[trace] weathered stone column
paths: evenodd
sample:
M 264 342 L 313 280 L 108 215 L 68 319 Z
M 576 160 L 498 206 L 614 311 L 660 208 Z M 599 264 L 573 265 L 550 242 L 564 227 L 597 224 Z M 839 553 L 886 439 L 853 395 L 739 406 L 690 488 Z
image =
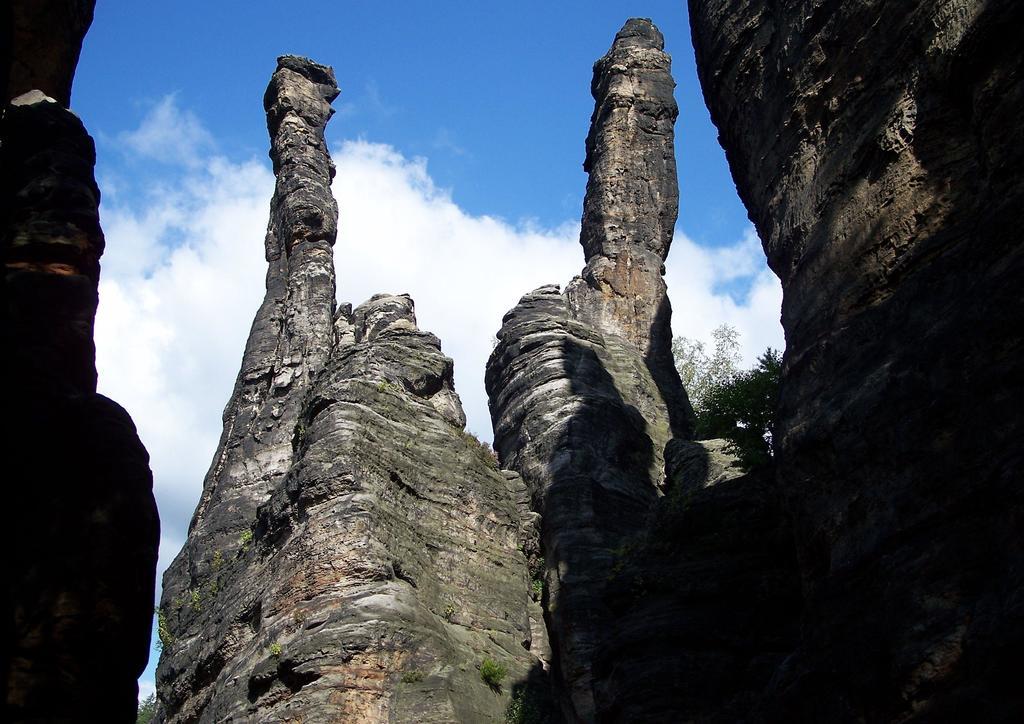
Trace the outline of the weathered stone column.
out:
M 296 56 L 281 56 L 264 98 L 271 144 L 270 154 L 277 179 L 265 244 L 268 267 L 265 298 L 254 319 L 232 396 L 225 409 L 223 435 L 205 480 L 202 497 L 191 524 L 188 542 L 167 573 L 164 592 L 172 598 L 191 586 L 196 577 L 206 574 L 215 551 L 227 556 L 242 545 L 239 536 L 253 526 L 257 507 L 267 499 L 292 463 L 294 430 L 303 397 L 315 375 L 323 368 L 334 342 L 335 277 L 332 248 L 337 234 L 337 205 L 329 187 L 335 171 L 324 138 L 324 129 L 333 112 L 329 104 L 339 93 L 332 69 Z
M 595 63 L 591 89 L 596 103 L 587 140 L 584 168 L 590 174 L 584 204 L 580 241 L 587 257 L 582 276 L 567 287 L 566 293 L 573 315 L 604 333 L 618 335 L 638 348 L 656 383 L 676 435 L 692 435 L 691 412 L 672 359 L 671 346 L 671 309 L 663 277 L 665 260 L 671 244 L 678 211 L 678 189 L 674 145 L 674 125 L 679 111 L 672 94 L 675 84 L 671 74 L 671 59 L 664 51 L 664 37 L 648 19 L 630 19 L 618 33 L 609 52 Z
M 665 481 L 664 450 L 671 437 L 692 435 L 692 412 L 671 358 L 670 309 L 661 272 L 677 214 L 678 196 L 673 145 L 673 128 L 676 115 L 669 58 L 663 51 L 663 37 L 648 19 L 632 19 L 619 31 L 609 52 L 595 64 L 592 88 L 596 103 L 587 144 L 588 185 L 581 234 L 587 266 L 562 292 L 553 284 L 526 294 L 504 318 L 497 345 L 488 362 L 486 380 L 495 438 L 502 464 L 520 473 L 532 497 L 533 510 L 541 514 L 547 624 L 557 656 L 561 705 L 572 720 L 591 721 L 597 717 L 601 677 L 594 668 L 621 617 L 611 609 L 608 582 L 630 538 L 641 531 Z

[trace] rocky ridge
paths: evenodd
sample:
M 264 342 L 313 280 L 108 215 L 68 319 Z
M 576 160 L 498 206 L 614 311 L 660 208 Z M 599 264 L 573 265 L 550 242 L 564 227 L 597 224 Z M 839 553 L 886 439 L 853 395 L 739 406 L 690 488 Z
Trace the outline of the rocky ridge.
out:
M 464 431 L 465 417 L 453 384 L 453 366 L 434 335 L 419 330 L 409 296 L 378 295 L 353 310 L 348 304 L 334 310 L 332 243 L 338 212 L 328 186 L 333 170 L 322 138 L 330 101 L 337 93 L 331 69 L 287 55 L 280 60 L 265 101 L 278 182 L 268 235 L 268 296 L 255 321 L 236 388 L 225 417 L 225 431 L 185 548 L 166 575 L 161 610 L 164 647 L 157 675 L 161 715 L 163 721 L 213 721 L 254 716 L 309 721 L 500 721 L 513 693 L 543 676 L 547 655 L 538 604 L 531 600 L 528 553 L 537 547 L 521 479 L 498 468 L 490 450 Z M 486 683 L 483 668 L 489 660 L 507 672 Z

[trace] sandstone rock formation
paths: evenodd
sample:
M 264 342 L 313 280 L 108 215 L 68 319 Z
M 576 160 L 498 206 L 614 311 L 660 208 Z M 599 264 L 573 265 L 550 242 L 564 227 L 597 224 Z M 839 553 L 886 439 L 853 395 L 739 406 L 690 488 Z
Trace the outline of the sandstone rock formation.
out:
M 5 86 L 29 91 L 4 104 L 0 130 L 0 246 L 4 264 L 0 308 L 5 377 L 12 382 L 5 398 L 9 422 L 4 438 L 9 519 L 4 528 L 5 574 L 0 593 L 0 614 L 3 618 L 0 646 L 0 718 L 4 721 L 75 721 L 94 714 L 110 721 L 134 721 L 138 679 L 148 658 L 159 527 L 146 452 L 126 411 L 97 392 L 93 324 L 104 241 L 98 214 L 99 192 L 93 177 L 95 146 L 79 119 L 50 95 L 66 100 L 86 23 L 52 33 L 39 20 L 44 4 L 16 3 L 4 9 L 19 18 L 18 38 L 33 37 L 35 44 L 15 43 L 4 56 Z M 68 61 L 57 67 L 50 62 L 56 56 Z
M 703 90 L 738 186 L 784 289 L 783 320 L 787 341 L 776 439 L 780 487 L 794 521 L 804 593 L 800 646 L 765 697 L 764 717 L 788 721 L 1018 721 L 1024 711 L 1016 653 L 1024 641 L 1024 608 L 1020 420 L 1024 259 L 1017 226 L 1024 185 L 1018 127 L 1024 101 L 1019 33 L 1024 11 L 1017 2 L 915 0 L 897 3 L 832 0 L 774 5 L 748 1 L 690 0 L 691 25 Z
M 798 585 L 792 545 L 777 495 L 764 474 L 742 475 L 720 441 L 690 442 L 692 412 L 671 360 L 669 306 L 661 274 L 676 215 L 678 193 L 673 155 L 673 85 L 660 34 L 648 20 L 629 20 L 607 54 L 594 66 L 595 111 L 587 144 L 588 187 L 581 236 L 588 267 L 561 294 L 555 285 L 534 290 L 506 315 L 488 366 L 486 381 L 500 460 L 522 475 L 541 520 L 541 544 L 547 570 L 544 603 L 553 651 L 554 685 L 567 721 L 655 721 L 729 719 L 747 710 L 795 643 Z
M 673 362 L 671 350 L 671 312 L 663 274 L 678 212 L 678 202 L 673 129 L 679 111 L 673 97 L 674 82 L 662 35 L 649 21 L 632 19 L 619 31 L 609 52 L 596 62 L 591 90 L 595 100 L 584 168 L 589 174 L 580 238 L 587 262 L 582 274 L 567 287 L 566 295 L 574 317 L 603 333 L 622 337 L 638 349 L 654 380 L 675 434 L 692 435 L 692 414 Z
M 228 556 L 240 547 L 239 536 L 251 527 L 257 509 L 280 484 L 293 462 L 293 437 L 303 398 L 315 375 L 323 369 L 334 340 L 335 280 L 332 249 L 337 231 L 337 207 L 329 187 L 335 172 L 324 139 L 324 128 L 333 112 L 329 103 L 339 94 L 332 69 L 298 57 L 282 56 L 263 99 L 272 143 L 270 153 L 277 179 L 265 243 L 267 261 L 266 296 L 254 319 L 233 393 L 224 411 L 224 429 L 218 450 L 204 483 L 202 496 L 191 523 L 188 541 L 170 568 L 168 582 L 189 587 L 189 581 L 208 572 L 215 551 Z M 178 596 L 182 590 L 168 590 L 165 582 L 164 596 Z
M 289 55 L 280 59 L 265 100 L 277 181 L 268 236 L 268 295 L 254 323 L 236 388 L 225 414 L 225 430 L 184 550 L 165 575 L 161 614 L 163 652 L 157 674 L 161 719 L 172 722 L 239 720 L 466 722 L 501 721 L 515 687 L 538 686 L 548 657 L 538 605 L 531 600 L 528 555 L 537 546 L 521 478 L 498 468 L 489 450 L 464 431 L 465 416 L 453 386 L 453 366 L 436 337 L 418 329 L 410 297 L 379 294 L 354 310 L 346 304 L 335 311 L 332 255 L 338 210 L 328 188 L 333 171 L 322 134 L 336 90 L 332 69 Z M 506 668 L 507 674 L 485 683 L 482 668 L 487 660 Z

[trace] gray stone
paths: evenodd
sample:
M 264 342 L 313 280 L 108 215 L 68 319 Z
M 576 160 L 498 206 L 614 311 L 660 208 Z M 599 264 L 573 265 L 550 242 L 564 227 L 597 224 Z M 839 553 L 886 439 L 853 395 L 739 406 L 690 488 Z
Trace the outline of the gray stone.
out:
M 677 110 L 672 95 L 673 83 L 660 32 L 647 20 L 629 20 L 619 33 L 607 55 L 595 63 L 593 89 L 595 101 L 585 167 L 590 172 L 580 238 L 588 261 L 582 275 L 569 283 L 564 294 L 553 284 L 534 290 L 506 315 L 485 375 L 498 453 L 503 465 L 522 473 L 534 510 L 541 515 L 539 544 L 546 564 L 544 602 L 562 697 L 561 706 L 568 719 L 590 721 L 597 715 L 599 685 L 592 670 L 618 618 L 610 607 L 606 582 L 618 549 L 644 526 L 665 478 L 663 450 L 673 435 L 691 436 L 693 415 L 671 358 L 670 308 L 662 275 L 677 213 L 678 198 L 672 132 Z
M 332 168 L 321 135 L 335 91 L 331 70 L 294 57 L 284 57 L 272 81 L 266 104 L 278 182 L 268 236 L 268 296 L 253 326 L 236 389 L 225 416 L 225 432 L 184 550 L 166 574 L 161 608 L 167 635 L 156 679 L 163 722 L 239 720 L 466 722 L 502 721 L 512 693 L 526 687 L 543 703 L 550 656 L 537 603 L 531 600 L 531 560 L 536 561 L 536 528 L 525 504 L 525 485 L 517 474 L 499 470 L 491 449 L 464 431 L 465 416 L 453 383 L 453 366 L 435 335 L 419 330 L 411 297 L 379 293 L 359 307 L 333 306 L 334 274 L 330 251 L 338 213 L 328 185 Z M 488 658 L 508 670 L 498 686 L 485 684 L 478 667 Z

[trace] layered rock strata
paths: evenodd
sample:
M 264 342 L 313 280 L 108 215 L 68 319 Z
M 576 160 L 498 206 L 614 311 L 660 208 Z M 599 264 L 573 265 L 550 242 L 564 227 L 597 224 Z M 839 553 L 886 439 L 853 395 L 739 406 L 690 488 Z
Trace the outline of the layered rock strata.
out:
M 783 319 L 787 341 L 776 435 L 781 491 L 793 516 L 805 596 L 800 646 L 769 692 L 764 710 L 770 719 L 824 721 L 1017 720 L 1024 711 L 1024 701 L 1012 675 L 1024 634 L 1020 416 L 1024 262 L 1018 219 L 1024 193 L 1019 121 L 1024 105 L 1019 31 L 1024 19 L 1021 3 L 918 0 L 896 3 L 821 0 L 773 7 L 763 3 L 689 0 L 701 84 L 737 184 L 784 290 Z
M 498 469 L 490 450 L 464 431 L 465 416 L 453 386 L 453 365 L 435 336 L 418 329 L 410 297 L 379 294 L 354 310 L 344 304 L 324 322 L 323 308 L 333 306 L 333 268 L 329 252 L 338 213 L 328 190 L 330 162 L 321 140 L 327 100 L 335 95 L 331 70 L 294 57 L 280 60 L 266 100 L 279 187 L 271 211 L 268 301 L 278 283 L 288 291 L 281 306 L 269 300 L 258 313 L 219 448 L 185 550 L 166 575 L 160 613 L 164 647 L 156 678 L 161 720 L 176 722 L 242 720 L 473 722 L 502 721 L 513 694 L 529 693 L 543 705 L 547 652 L 539 605 L 531 599 L 529 554 L 536 558 L 536 535 L 520 477 Z M 308 118 L 320 119 L 312 135 L 289 136 L 282 127 L 305 131 Z M 240 413 L 235 406 L 260 389 L 265 396 Z M 320 170 L 315 179 L 289 177 L 299 168 Z M 291 166 L 287 158 L 295 149 L 314 154 Z M 505 670 L 487 674 L 493 663 Z
M 587 140 L 584 167 L 589 176 L 584 203 L 580 242 L 585 250 L 586 264 L 581 276 L 570 283 L 565 292 L 574 317 L 601 332 L 625 339 L 639 351 L 658 388 L 658 407 L 664 407 L 675 435 L 692 435 L 692 414 L 673 362 L 671 350 L 671 309 L 664 280 L 664 262 L 669 250 L 678 213 L 678 193 L 674 145 L 674 125 L 679 112 L 673 96 L 675 83 L 671 75 L 671 59 L 664 51 L 664 36 L 647 20 L 632 19 L 619 31 L 609 52 L 595 63 L 591 91 L 596 103 Z
M 676 562 L 663 560 L 644 569 L 626 554 L 659 534 L 648 529 L 666 503 L 661 496 L 666 484 L 684 488 L 673 473 L 666 482 L 665 448 L 675 433 L 681 442 L 691 434 L 692 413 L 670 356 L 669 308 L 662 273 L 676 215 L 678 195 L 673 154 L 674 88 L 661 35 L 648 20 L 629 20 L 617 36 L 609 53 L 594 65 L 595 110 L 587 146 L 588 187 L 580 239 L 587 257 L 587 269 L 560 294 L 558 286 L 542 287 L 523 297 L 504 319 L 486 375 L 497 451 L 503 464 L 521 473 L 541 520 L 541 543 L 546 564 L 545 607 L 555 660 L 552 666 L 564 713 L 569 720 L 657 720 L 680 712 L 685 693 L 700 689 L 697 685 L 680 686 L 684 672 L 692 673 L 708 663 L 668 643 L 685 643 L 688 633 L 678 631 L 678 619 L 699 610 L 706 619 L 715 606 L 697 602 L 696 586 L 661 596 L 657 605 L 623 610 L 623 602 L 645 572 L 662 573 Z M 736 663 L 785 637 L 785 625 L 772 623 L 770 641 L 731 649 L 723 643 L 716 664 Z M 730 557 L 736 590 L 757 590 L 761 580 Z M 742 519 L 775 536 L 780 523 L 769 515 L 760 523 L 754 501 Z M 703 542 L 727 558 L 735 554 L 725 543 Z M 703 489 L 703 473 L 690 471 L 687 484 Z M 678 566 L 673 576 L 695 576 L 696 567 Z M 783 550 L 772 570 L 792 567 Z M 763 551 L 786 549 L 769 538 Z M 624 590 L 619 575 L 631 576 Z M 747 489 L 743 480 L 730 489 Z M 771 498 L 751 493 L 753 501 Z
M 43 24 L 30 22 L 39 8 L 18 2 L 4 10 L 19 17 L 19 32 L 34 38 L 35 45 L 15 44 L 3 64 L 14 71 L 4 87 L 35 87 L 4 104 L 0 130 L 0 248 L 5 266 L 0 289 L 5 378 L 14 381 L 4 398 L 10 419 L 4 438 L 9 519 L 4 529 L 5 574 L 0 593 L 0 686 L 0 718 L 4 721 L 74 721 L 93 711 L 112 721 L 134 721 L 139 678 L 148 658 L 159 527 L 147 454 L 128 415 L 119 405 L 98 393 L 93 331 L 103 238 L 98 211 L 100 196 L 93 175 L 96 148 L 80 120 L 51 94 L 66 100 L 85 25 L 51 34 Z M 71 59 L 59 68 L 50 66 L 51 56 Z M 25 48 L 46 45 L 39 55 Z

